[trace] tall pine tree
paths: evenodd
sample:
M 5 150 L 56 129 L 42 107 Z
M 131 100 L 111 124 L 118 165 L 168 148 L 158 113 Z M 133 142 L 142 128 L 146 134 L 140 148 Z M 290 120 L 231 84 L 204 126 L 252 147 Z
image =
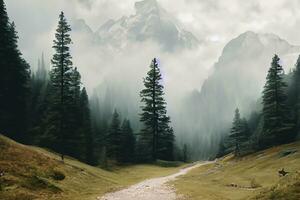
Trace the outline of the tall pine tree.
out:
M 26 142 L 27 117 L 29 94 L 30 77 L 29 66 L 21 56 L 22 55 L 18 48 L 18 37 L 15 28 L 15 24 L 10 22 L 7 13 L 5 5 L 3 0 L 0 0 L 0 132 L 19 141 Z
M 160 159 L 173 160 L 173 152 L 174 134 L 172 129 L 170 126 L 170 119 L 167 115 L 166 106 L 166 102 L 164 98 L 163 86 L 161 82 L 162 78 L 157 60 L 158 59 L 154 58 L 150 66 L 150 70 L 147 74 L 147 76 L 144 80 L 144 84 L 145 88 L 140 92 L 141 102 L 145 104 L 142 107 L 142 111 L 140 120 L 144 125 L 139 138 L 139 159 L 146 160 L 153 160 Z
M 263 94 L 263 121 L 264 119 L 263 128 L 263 133 L 260 140 L 260 146 L 262 147 L 274 145 L 286 142 L 291 139 L 291 133 L 290 133 L 292 126 L 290 123 L 288 116 L 289 114 L 286 102 L 287 98 L 286 91 L 287 84 L 283 81 L 284 72 L 283 67 L 279 63 L 280 59 L 276 54 L 272 60 L 271 66 L 268 72 L 266 83 L 264 87 Z
M 69 32 L 71 31 L 71 29 L 67 22 L 63 12 L 61 12 L 57 29 L 56 30 L 54 43 L 53 48 L 55 52 L 51 61 L 52 67 L 50 74 L 49 96 L 48 102 L 50 105 L 47 114 L 45 133 L 43 144 L 47 146 L 51 147 L 60 152 L 63 160 L 65 154 L 71 153 L 72 145 L 68 141 L 72 133 L 70 129 L 71 124 L 68 122 L 70 119 L 67 114 L 68 111 L 72 105 L 73 101 L 72 100 L 73 95 L 72 92 L 72 64 L 69 45 L 71 44 L 71 40 Z

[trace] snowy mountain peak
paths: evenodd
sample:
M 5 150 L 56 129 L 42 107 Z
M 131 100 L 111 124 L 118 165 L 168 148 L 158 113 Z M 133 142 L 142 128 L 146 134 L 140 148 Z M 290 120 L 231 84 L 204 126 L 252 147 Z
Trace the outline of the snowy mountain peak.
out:
M 180 49 L 197 47 L 199 42 L 195 36 L 191 33 L 185 30 L 177 23 L 176 19 L 169 14 L 162 8 L 160 6 L 156 0 L 143 0 L 135 3 L 136 14 L 132 15 L 123 17 L 117 20 L 109 20 L 101 26 L 96 33 L 102 39 L 102 43 L 111 47 L 119 49 L 126 48 L 126 44 L 127 45 L 133 42 L 143 42 L 149 40 L 156 42 L 163 50 L 168 51 L 172 51 Z

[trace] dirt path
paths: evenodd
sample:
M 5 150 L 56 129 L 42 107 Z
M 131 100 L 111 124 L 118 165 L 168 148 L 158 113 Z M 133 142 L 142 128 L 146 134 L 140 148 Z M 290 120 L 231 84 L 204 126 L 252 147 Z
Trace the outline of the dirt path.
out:
M 196 163 L 195 165 L 182 169 L 177 173 L 173 174 L 169 176 L 150 179 L 144 181 L 130 187 L 113 193 L 109 193 L 102 197 L 96 198 L 99 200 L 176 200 L 176 194 L 174 188 L 170 187 L 166 183 L 175 179 L 179 176 L 183 175 L 187 173 L 191 170 L 198 167 L 211 163 L 212 162 L 203 162 L 199 163 Z

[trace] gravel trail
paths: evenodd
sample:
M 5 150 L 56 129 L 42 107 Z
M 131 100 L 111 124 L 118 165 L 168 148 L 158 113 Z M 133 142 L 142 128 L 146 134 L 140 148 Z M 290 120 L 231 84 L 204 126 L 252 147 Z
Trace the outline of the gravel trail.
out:
M 175 200 L 179 198 L 178 196 L 177 198 L 174 188 L 165 184 L 168 182 L 174 180 L 179 176 L 184 175 L 193 169 L 201 166 L 204 165 L 211 163 L 212 162 L 201 162 L 185 168 L 174 174 L 168 176 L 150 179 L 146 180 L 122 190 L 115 192 L 106 194 L 106 195 L 102 197 L 98 197 L 97 200 Z

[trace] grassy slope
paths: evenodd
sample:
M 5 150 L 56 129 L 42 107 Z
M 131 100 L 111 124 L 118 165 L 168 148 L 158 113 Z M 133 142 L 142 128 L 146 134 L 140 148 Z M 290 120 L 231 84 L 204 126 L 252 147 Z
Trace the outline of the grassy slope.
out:
M 171 168 L 167 168 L 151 165 L 140 165 L 123 167 L 112 171 L 106 171 L 99 168 L 89 166 L 73 159 L 67 158 L 64 164 L 61 162 L 58 155 L 49 152 L 43 149 L 19 144 L 5 137 L 0 135 L 0 172 L 4 172 L 4 176 L 0 177 L 0 200 L 21 200 L 42 199 L 84 200 L 95 199 L 107 192 L 113 191 L 133 184 L 148 178 L 162 176 L 174 173 L 179 169 L 175 167 Z M 57 180 L 53 174 L 65 174 L 65 180 Z
M 178 193 L 182 194 L 190 200 L 222 200 L 257 199 L 292 200 L 300 200 L 300 142 L 295 143 L 272 148 L 252 155 L 246 156 L 238 160 L 233 159 L 230 155 L 215 163 L 195 169 L 188 174 L 179 178 L 177 181 L 173 182 Z M 278 177 L 278 172 L 281 168 L 285 168 L 286 171 L 290 172 L 287 177 Z M 287 155 L 283 155 L 290 150 L 298 152 Z

